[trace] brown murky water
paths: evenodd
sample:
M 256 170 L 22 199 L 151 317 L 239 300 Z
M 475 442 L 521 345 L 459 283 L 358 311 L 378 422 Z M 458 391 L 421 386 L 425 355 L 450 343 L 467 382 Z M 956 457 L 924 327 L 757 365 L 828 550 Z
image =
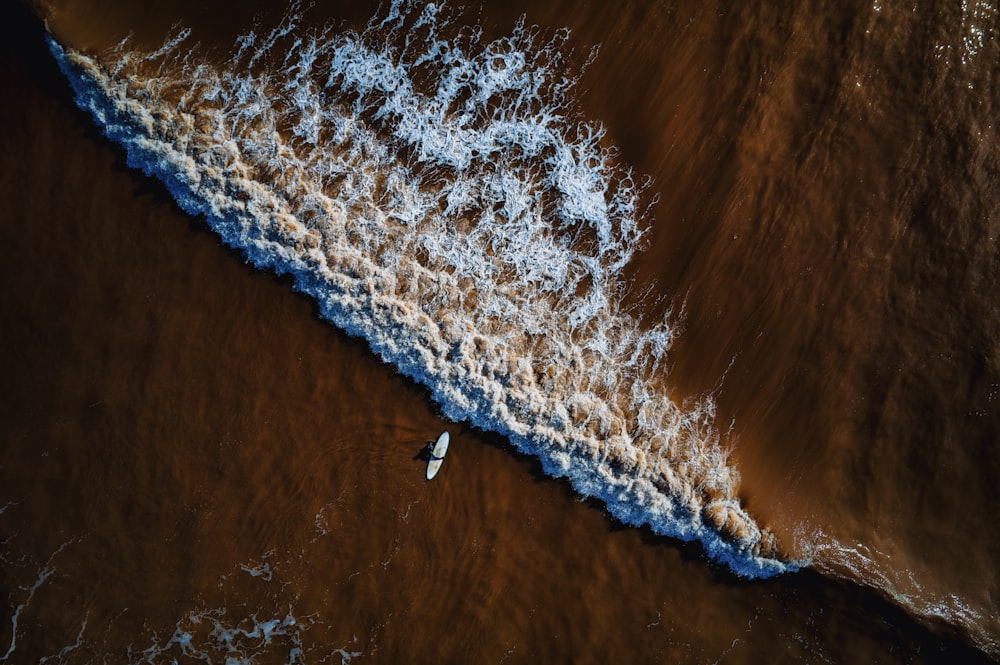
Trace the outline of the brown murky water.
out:
M 704 561 L 699 549 L 620 525 L 494 436 L 442 420 L 425 392 L 315 315 L 314 305 L 283 280 L 251 269 L 198 220 L 184 216 L 162 186 L 125 167 L 122 155 L 77 108 L 29 9 L 5 6 L 0 131 L 3 400 L 0 475 L 0 659 L 9 662 L 223 662 L 229 657 L 255 662 L 602 662 L 968 662 L 997 653 L 997 452 L 997 152 L 992 108 L 998 71 L 995 12 L 837 4 L 707 6 L 552 2 L 542 7 L 486 7 L 479 20 L 503 34 L 522 12 L 529 24 L 572 28 L 571 47 L 602 46 L 581 81 L 583 114 L 604 121 L 625 162 L 652 176 L 657 203 L 649 250 L 637 260 L 637 281 L 658 280 L 646 307 L 683 307 L 684 330 L 671 351 L 671 379 L 686 395 L 717 394 L 720 426 L 742 473 L 744 503 L 795 554 L 814 556 L 811 569 L 766 581 L 740 581 Z M 51 10 L 50 27 L 59 39 L 85 49 L 102 49 L 130 29 L 154 46 L 177 20 L 224 44 L 261 10 L 264 23 L 281 17 L 281 7 L 172 6 L 140 11 L 94 3 Z M 446 427 L 454 445 L 440 477 L 427 484 L 420 450 Z M 351 9 L 354 22 L 372 15 L 368 7 Z

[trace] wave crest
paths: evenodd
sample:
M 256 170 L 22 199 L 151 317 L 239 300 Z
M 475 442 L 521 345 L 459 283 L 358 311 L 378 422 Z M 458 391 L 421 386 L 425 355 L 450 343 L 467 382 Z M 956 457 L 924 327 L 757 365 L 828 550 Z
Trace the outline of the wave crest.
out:
M 364 337 L 379 356 L 429 388 L 447 417 L 506 435 L 519 450 L 537 456 L 549 475 L 568 477 L 577 492 L 602 499 L 614 517 L 676 538 L 701 541 L 709 556 L 745 576 L 770 576 L 796 566 L 777 557 L 775 539 L 744 511 L 736 496 L 738 477 L 718 439 L 711 401 L 678 405 L 664 382 L 664 362 L 673 332 L 667 321 L 648 328 L 622 306 L 625 266 L 644 242 L 644 188 L 605 142 L 603 126 L 580 121 L 573 109 L 574 79 L 566 75 L 563 32 L 547 38 L 520 22 L 508 37 L 484 43 L 477 29 L 455 29 L 438 6 L 395 2 L 363 31 L 302 30 L 295 10 L 271 33 L 243 35 L 226 62 L 214 63 L 197 51 L 180 48 L 189 35 L 183 30 L 153 53 L 134 52 L 126 41 L 99 59 L 49 43 L 76 93 L 78 105 L 89 110 L 107 135 L 126 149 L 130 165 L 162 180 L 185 211 L 204 216 L 227 244 L 242 249 L 254 265 L 294 275 L 297 288 L 316 298 L 323 316 L 350 334 Z

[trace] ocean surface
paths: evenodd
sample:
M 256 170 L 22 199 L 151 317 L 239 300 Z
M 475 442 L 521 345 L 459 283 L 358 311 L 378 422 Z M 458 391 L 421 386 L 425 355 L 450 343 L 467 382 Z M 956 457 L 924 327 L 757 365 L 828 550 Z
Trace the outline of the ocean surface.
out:
M 377 662 L 989 662 L 1000 657 L 998 390 L 1000 147 L 993 121 L 1000 77 L 997 10 L 991 3 L 830 3 L 558 2 L 459 6 L 416 2 L 338 5 L 183 3 L 147 8 L 57 1 L 3 5 L 0 121 L 4 392 L 0 470 L 0 662 L 261 663 Z M 449 429 L 453 445 L 437 479 L 424 481 L 428 442 Z

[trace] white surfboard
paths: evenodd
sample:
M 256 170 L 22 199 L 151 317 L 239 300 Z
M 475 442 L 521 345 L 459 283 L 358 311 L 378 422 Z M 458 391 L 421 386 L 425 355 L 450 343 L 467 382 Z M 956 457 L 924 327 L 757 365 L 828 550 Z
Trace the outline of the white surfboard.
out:
M 427 469 L 426 477 L 429 481 L 438 473 L 448 449 L 450 438 L 448 431 L 444 431 L 438 438 L 433 447 Z

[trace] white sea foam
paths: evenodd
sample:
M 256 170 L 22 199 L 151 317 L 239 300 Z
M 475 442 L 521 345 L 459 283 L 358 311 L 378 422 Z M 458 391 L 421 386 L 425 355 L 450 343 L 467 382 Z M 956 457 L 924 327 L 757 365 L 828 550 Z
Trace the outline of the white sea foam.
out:
M 91 112 L 106 134 L 126 149 L 129 164 L 162 180 L 185 211 L 203 216 L 228 244 L 243 250 L 254 265 L 294 275 L 297 288 L 315 297 L 323 316 L 352 335 L 364 337 L 379 356 L 429 388 L 446 416 L 506 435 L 518 449 L 539 457 L 547 474 L 569 478 L 577 492 L 602 499 L 615 518 L 685 540 L 701 540 L 709 556 L 745 576 L 769 576 L 795 566 L 776 557 L 774 538 L 744 511 L 736 495 L 738 478 L 718 440 L 711 402 L 679 406 L 666 389 L 664 359 L 673 333 L 667 322 L 647 328 L 622 307 L 623 269 L 643 243 L 643 186 L 617 161 L 601 126 L 577 120 L 561 48 L 566 35 L 543 36 L 520 23 L 507 38 L 485 43 L 476 31 L 451 27 L 438 6 L 395 2 L 363 32 L 302 30 L 294 11 L 275 31 L 241 37 L 228 61 L 218 64 L 184 48 L 184 31 L 151 55 L 132 51 L 127 43 L 97 59 L 51 42 L 51 49 L 74 87 L 79 105 Z
M 945 586 L 933 583 L 933 576 L 924 570 L 915 573 L 914 567 L 919 566 L 919 562 L 900 563 L 900 553 L 890 554 L 894 549 L 883 551 L 863 543 L 842 543 L 818 530 L 800 534 L 803 549 L 811 567 L 828 576 L 847 580 L 873 589 L 915 616 L 961 628 L 978 647 L 995 657 L 1000 653 L 1000 645 L 995 636 L 1000 625 L 1000 618 L 993 613 L 983 611 L 983 606 L 989 606 L 988 595 L 985 603 L 958 596 Z
M 13 661 L 11 659 L 17 649 L 17 641 L 21 614 L 31 603 L 38 591 L 53 574 L 55 570 L 53 562 L 68 546 L 76 542 L 76 539 L 71 539 L 58 547 L 49 557 L 44 567 L 39 570 L 35 581 L 30 587 L 22 586 L 19 591 L 26 593 L 25 599 L 14 608 L 10 615 L 11 629 L 10 645 L 0 658 L 0 663 L 9 662 L 16 662 L 17 655 Z M 64 654 L 72 651 L 75 645 L 63 649 Z M 10 506 L 16 504 L 9 501 L 0 512 Z M 86 618 L 81 629 L 81 636 L 86 624 Z M 79 643 L 81 638 L 79 636 L 76 643 Z
M 261 662 L 275 662 L 279 657 L 290 665 L 306 662 L 302 636 L 313 624 L 312 620 L 299 621 L 290 609 L 285 613 L 262 619 L 256 615 L 236 618 L 223 609 L 192 612 L 179 621 L 169 637 L 154 636 L 150 645 L 140 650 L 130 647 L 128 656 L 131 663 L 149 663 L 176 662 L 179 655 L 191 662 L 242 664 Z

